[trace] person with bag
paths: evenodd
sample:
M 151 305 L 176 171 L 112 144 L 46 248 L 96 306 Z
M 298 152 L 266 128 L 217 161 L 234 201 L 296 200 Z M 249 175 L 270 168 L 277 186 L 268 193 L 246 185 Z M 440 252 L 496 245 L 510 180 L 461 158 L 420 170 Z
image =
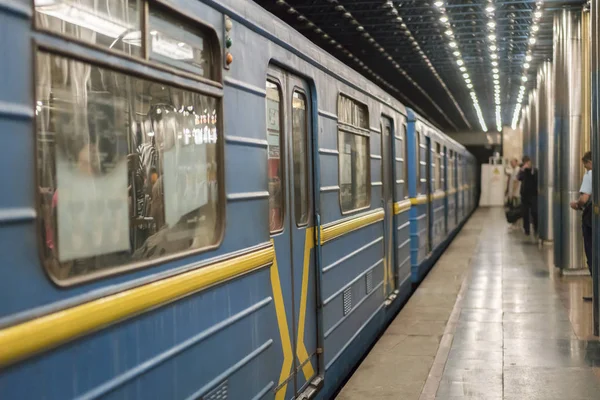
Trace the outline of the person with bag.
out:
M 518 178 L 520 167 L 517 159 L 513 158 L 510 162 L 510 167 L 506 170 L 507 180 L 507 185 L 505 193 L 506 199 L 505 207 L 507 220 L 509 224 L 509 231 L 518 230 L 517 222 L 521 217 L 519 188 L 520 184 Z
M 538 192 L 538 176 L 537 169 L 533 167 L 530 157 L 524 155 L 523 160 L 523 165 L 519 174 L 518 178 L 521 183 L 520 193 L 521 195 L 521 206 L 524 232 L 526 236 L 530 236 L 530 221 L 533 225 L 534 229 L 534 235 L 537 236 L 538 230 L 537 200 Z
M 583 177 L 578 200 L 569 204 L 573 210 L 582 210 L 582 230 L 584 241 L 584 248 L 586 256 L 587 264 L 591 276 L 592 274 L 592 200 L 592 155 L 590 151 L 584 154 L 582 161 L 586 171 Z M 592 297 L 585 296 L 582 298 L 586 301 L 591 301 Z

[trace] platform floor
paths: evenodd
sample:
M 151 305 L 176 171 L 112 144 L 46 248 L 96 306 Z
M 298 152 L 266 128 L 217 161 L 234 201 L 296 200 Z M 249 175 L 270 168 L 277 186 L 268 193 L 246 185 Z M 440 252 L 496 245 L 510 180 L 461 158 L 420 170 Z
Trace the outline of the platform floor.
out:
M 526 243 L 521 232 L 509 232 L 502 209 L 480 209 L 472 217 L 337 396 L 338 400 L 382 400 L 386 399 L 443 400 L 475 399 L 488 400 L 583 400 L 600 399 L 600 343 L 592 334 L 592 305 L 583 301 L 582 295 L 591 295 L 591 279 L 587 277 L 561 277 L 554 268 L 551 258 L 552 248 L 541 249 L 533 243 Z

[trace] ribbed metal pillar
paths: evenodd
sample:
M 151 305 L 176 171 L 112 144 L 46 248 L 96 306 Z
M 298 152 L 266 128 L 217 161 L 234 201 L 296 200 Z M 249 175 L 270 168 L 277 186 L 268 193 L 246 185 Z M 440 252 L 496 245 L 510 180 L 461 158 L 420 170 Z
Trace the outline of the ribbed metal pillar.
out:
M 593 261 L 592 266 L 593 278 L 593 283 L 594 311 L 593 315 L 594 335 L 598 336 L 599 332 L 600 310 L 599 304 L 600 284 L 599 263 L 600 261 L 598 249 L 600 245 L 600 235 L 597 234 L 600 227 L 600 219 L 598 206 L 600 197 L 600 180 L 598 177 L 598 166 L 600 166 L 600 155 L 598 150 L 600 146 L 600 78 L 599 74 L 600 70 L 600 49 L 599 44 L 600 36 L 600 0 L 591 0 L 590 20 L 591 80 L 591 143 L 593 163 L 593 199 L 594 203 L 593 226 Z
M 549 60 L 541 64 L 537 76 L 538 98 L 537 106 L 538 146 L 538 197 L 539 233 L 540 239 L 545 242 L 549 242 L 553 241 L 553 215 L 552 211 L 553 195 L 553 171 L 554 149 L 553 118 L 554 104 L 552 88 L 552 64 Z
M 554 14 L 553 29 L 553 84 L 554 94 L 553 113 L 554 121 L 553 128 L 554 150 L 554 157 L 553 178 L 554 182 L 553 195 L 553 223 L 552 228 L 554 239 L 554 261 L 555 267 L 562 269 L 565 264 L 563 250 L 564 236 L 562 226 L 562 215 L 565 207 L 562 203 L 561 194 L 563 185 L 561 173 L 564 164 L 562 146 L 562 115 L 564 107 L 563 103 L 565 98 L 564 63 L 564 45 L 565 43 L 563 21 L 563 14 L 558 12 Z
M 532 165 L 536 168 L 539 168 L 537 153 L 538 149 L 538 136 L 537 121 L 538 117 L 537 110 L 537 105 L 538 91 L 539 90 L 535 89 L 531 91 L 529 98 L 529 134 L 530 146 L 528 155 L 529 155 L 532 161 Z
M 562 249 L 562 273 L 568 275 L 573 274 L 588 273 L 582 253 L 583 243 L 581 229 L 581 217 L 580 213 L 569 208 L 567 204 L 578 199 L 582 175 L 581 170 L 581 148 L 583 119 L 582 121 L 583 100 L 581 88 L 583 83 L 582 76 L 582 49 L 584 44 L 582 38 L 582 10 L 561 10 L 556 16 L 560 19 L 559 28 L 563 33 L 556 44 L 560 45 L 557 51 L 564 51 L 561 58 L 561 74 L 557 74 L 555 83 L 563 81 L 564 89 L 561 93 L 557 93 L 557 101 L 560 96 L 560 133 L 562 165 L 560 169 L 561 187 L 560 195 L 562 206 L 561 225 L 563 236 L 560 245 Z
M 523 149 L 523 155 L 529 155 L 530 138 L 529 137 L 529 107 L 527 104 L 522 110 L 522 127 Z

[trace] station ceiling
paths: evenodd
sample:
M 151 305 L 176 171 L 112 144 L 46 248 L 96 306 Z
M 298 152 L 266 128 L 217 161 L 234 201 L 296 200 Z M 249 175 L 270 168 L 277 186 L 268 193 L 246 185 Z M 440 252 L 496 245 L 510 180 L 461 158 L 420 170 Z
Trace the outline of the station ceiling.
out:
M 555 0 L 341 0 L 253 0 L 285 21 L 316 44 L 385 89 L 405 104 L 425 115 L 445 132 L 495 130 L 502 125 L 511 125 L 521 86 L 525 86 L 522 98 L 527 101 L 527 92 L 535 86 L 536 69 L 540 62 L 552 58 L 553 12 L 563 7 L 578 7 L 587 2 L 580 0 L 561 1 Z

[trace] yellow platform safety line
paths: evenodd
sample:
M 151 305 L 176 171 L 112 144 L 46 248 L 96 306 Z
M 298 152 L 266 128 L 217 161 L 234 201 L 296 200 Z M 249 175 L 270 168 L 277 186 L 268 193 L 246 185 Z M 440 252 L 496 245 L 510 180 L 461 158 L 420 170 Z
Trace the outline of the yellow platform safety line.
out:
M 305 327 L 309 279 L 310 273 L 310 259 L 311 251 L 314 246 L 314 228 L 311 227 L 306 229 L 304 252 L 303 269 L 301 294 L 299 320 L 297 337 L 298 339 L 296 353 L 303 371 L 304 376 L 307 382 L 314 376 L 315 372 L 304 342 Z
M 275 255 L 273 245 L 258 250 L 147 284 L 94 300 L 0 330 L 0 368 L 9 365 L 45 351 L 55 348 L 72 340 L 105 328 L 113 324 L 127 319 L 228 280 L 236 278 L 271 264 Z
M 274 301 L 278 326 L 282 347 L 283 357 L 283 361 L 279 377 L 278 388 L 275 395 L 275 400 L 284 400 L 287 390 L 287 379 L 292 368 L 293 358 L 292 346 L 290 336 L 281 284 L 278 268 L 276 253 L 271 268 L 270 275 Z

